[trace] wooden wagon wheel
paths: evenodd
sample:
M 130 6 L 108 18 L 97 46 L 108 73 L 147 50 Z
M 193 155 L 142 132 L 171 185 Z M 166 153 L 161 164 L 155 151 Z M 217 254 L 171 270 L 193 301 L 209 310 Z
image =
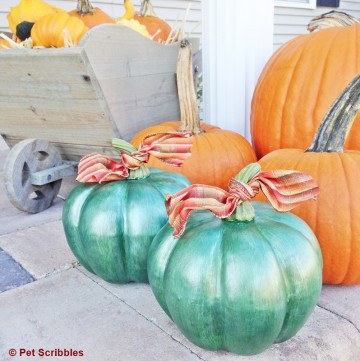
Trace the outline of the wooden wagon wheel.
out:
M 61 179 L 41 185 L 34 185 L 31 181 L 31 175 L 36 172 L 57 166 L 63 162 L 60 154 L 56 148 L 44 140 L 32 139 L 25 139 L 14 146 L 10 151 L 5 161 L 4 168 L 4 180 L 5 190 L 10 201 L 16 208 L 31 213 L 37 213 L 49 208 L 59 191 L 61 184 Z

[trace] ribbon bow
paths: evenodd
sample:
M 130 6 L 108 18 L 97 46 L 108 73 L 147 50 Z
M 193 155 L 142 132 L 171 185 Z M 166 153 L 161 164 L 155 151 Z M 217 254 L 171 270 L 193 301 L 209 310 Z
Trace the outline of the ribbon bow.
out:
M 194 210 L 210 210 L 217 218 L 226 218 L 230 216 L 242 202 L 247 201 L 253 197 L 261 190 L 269 200 L 273 207 L 278 211 L 283 212 L 288 211 L 305 201 L 311 199 L 315 199 L 319 193 L 319 189 L 311 176 L 297 171 L 281 170 L 262 172 L 259 163 L 252 163 L 242 170 L 236 177 L 231 179 L 229 183 L 229 192 L 217 187 L 197 184 L 191 185 L 178 192 L 173 195 L 167 195 L 165 202 L 170 224 L 174 229 L 174 237 L 179 238 L 184 232 L 189 215 Z
M 131 170 L 136 170 L 149 161 L 150 154 L 170 165 L 177 166 L 181 166 L 187 157 L 190 156 L 190 149 L 192 145 L 192 136 L 191 132 L 168 132 L 148 135 L 142 141 L 138 150 L 130 144 L 122 140 L 118 139 L 113 140 L 114 147 L 119 148 L 121 161 L 117 161 L 107 156 L 96 153 L 92 153 L 85 156 L 80 160 L 78 167 L 78 175 L 76 180 L 80 182 L 96 182 L 100 183 L 104 181 L 123 180 L 129 177 Z

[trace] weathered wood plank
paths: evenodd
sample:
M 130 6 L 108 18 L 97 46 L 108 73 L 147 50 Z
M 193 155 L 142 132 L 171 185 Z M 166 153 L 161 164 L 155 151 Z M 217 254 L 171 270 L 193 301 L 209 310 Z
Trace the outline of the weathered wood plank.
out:
M 94 31 L 90 31 L 84 38 L 81 44 L 92 67 L 95 76 L 99 83 L 113 118 L 113 127 L 118 130 L 120 138 L 129 140 L 142 128 L 168 120 L 178 120 L 180 115 L 179 109 L 175 75 L 179 44 L 175 44 L 166 46 L 158 44 L 142 36 L 123 26 L 107 24 L 99 27 Z M 198 49 L 198 39 L 192 39 L 194 51 Z M 102 51 L 99 51 L 99 44 L 102 44 Z M 119 47 L 119 36 L 122 40 Z M 108 69 L 115 69 L 112 73 Z
M 6 86 L 0 88 L 0 132 L 10 147 L 14 144 L 12 140 L 31 138 L 45 139 L 53 143 L 63 143 L 62 152 L 66 159 L 78 159 L 85 149 L 109 149 L 112 137 L 119 137 L 129 140 L 142 128 L 168 120 L 179 120 L 179 110 L 175 74 L 179 43 L 167 46 L 158 44 L 121 25 L 102 25 L 88 32 L 79 47 L 67 49 L 36 49 L 11 50 L 0 53 L 0 70 L 1 80 Z M 194 42 L 195 51 L 198 45 L 197 38 Z M 81 151 L 73 145 L 80 146 Z

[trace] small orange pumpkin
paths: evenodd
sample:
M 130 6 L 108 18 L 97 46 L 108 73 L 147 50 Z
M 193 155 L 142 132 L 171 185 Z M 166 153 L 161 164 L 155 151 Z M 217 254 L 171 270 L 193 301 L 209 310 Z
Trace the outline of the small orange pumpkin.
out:
M 16 34 L 16 29 L 17 25 L 24 21 L 32 22 L 36 21 L 43 16 L 48 14 L 62 12 L 66 12 L 65 10 L 49 4 L 42 0 L 22 0 L 15 6 L 11 7 L 9 13 L 7 14 L 7 18 L 10 30 L 14 34 Z
M 256 156 L 250 144 L 244 137 L 237 133 L 204 123 L 200 123 L 198 107 L 193 78 L 191 46 L 187 40 L 182 40 L 180 46 L 177 69 L 177 82 L 179 97 L 181 121 L 167 122 L 147 128 L 141 131 L 132 139 L 131 143 L 137 147 L 139 146 L 141 141 L 146 135 L 154 133 L 181 131 L 191 131 L 193 134 L 193 144 L 191 150 L 191 155 L 184 163 L 182 167 L 172 167 L 167 165 L 151 156 L 148 165 L 154 167 L 167 171 L 180 173 L 186 177 L 193 183 L 199 183 L 217 186 L 227 190 L 229 180 L 237 174 L 239 170 L 248 164 L 256 161 Z
M 268 170 L 280 169 L 297 170 L 311 175 L 319 186 L 320 193 L 315 202 L 310 202 L 292 212 L 304 220 L 311 227 L 319 241 L 324 261 L 323 282 L 329 284 L 360 284 L 360 189 L 359 185 L 360 173 L 360 150 L 343 150 L 343 146 L 350 128 L 353 123 L 359 107 L 360 91 L 360 75 L 358 75 L 337 99 L 323 120 L 311 145 L 307 150 L 284 148 L 269 153 L 259 160 L 261 167 Z M 267 201 L 260 193 L 255 200 Z
M 119 19 L 132 19 L 137 20 L 140 24 L 144 25 L 152 38 L 155 42 L 165 43 L 169 36 L 171 32 L 171 28 L 169 24 L 161 18 L 157 17 L 154 11 L 150 0 L 143 0 L 141 5 L 141 9 L 139 15 L 135 12 L 132 0 L 124 0 L 125 14 Z
M 78 0 L 77 4 L 77 8 L 69 12 L 70 15 L 81 19 L 88 28 L 91 28 L 98 25 L 106 23 L 115 23 L 114 18 L 107 14 L 101 9 L 97 7 L 93 7 L 89 0 Z
M 65 39 L 67 35 L 75 46 L 78 44 L 83 36 L 89 29 L 81 20 L 66 13 L 56 13 L 54 14 L 48 14 L 37 20 L 31 30 L 31 36 L 34 46 L 42 46 L 46 48 L 53 47 L 59 48 L 65 46 Z

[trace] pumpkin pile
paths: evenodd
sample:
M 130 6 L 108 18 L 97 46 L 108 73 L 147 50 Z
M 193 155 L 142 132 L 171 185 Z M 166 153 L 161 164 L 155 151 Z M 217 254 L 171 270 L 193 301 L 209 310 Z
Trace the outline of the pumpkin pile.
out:
M 206 349 L 230 351 L 242 355 L 253 355 L 263 351 L 272 345 L 289 339 L 299 331 L 313 311 L 320 294 L 323 278 L 323 262 L 321 250 L 315 234 L 304 220 L 288 212 L 305 201 L 317 199 L 320 189 L 311 174 L 295 170 L 268 170 L 257 162 L 255 153 L 249 142 L 239 134 L 208 125 L 200 121 L 196 94 L 194 85 L 191 44 L 186 40 L 181 40 L 176 71 L 181 120 L 176 122 L 168 122 L 142 130 L 130 143 L 115 138 L 112 145 L 120 152 L 118 161 L 99 154 L 90 154 L 83 157 L 79 164 L 77 181 L 81 182 L 71 192 L 65 203 L 62 220 L 67 241 L 76 258 L 89 271 L 109 282 L 119 283 L 136 282 L 148 282 L 160 306 L 191 342 Z M 251 199 L 263 192 L 271 205 Z
M 4 35 L 0 45 L 0 49 L 28 47 L 44 48 L 55 47 L 66 47 L 77 46 L 87 31 L 96 26 L 103 24 L 120 24 L 129 27 L 143 35 L 157 42 L 165 44 L 171 32 L 171 27 L 163 20 L 157 17 L 149 0 L 143 0 L 140 13 L 136 13 L 131 0 L 124 0 L 124 5 L 125 13 L 120 19 L 115 19 L 98 7 L 93 7 L 90 0 L 77 0 L 77 8 L 70 11 L 67 11 L 58 7 L 51 5 L 44 0 L 20 0 L 19 4 L 11 8 L 7 16 L 9 27 L 14 38 L 10 39 Z M 22 43 L 26 40 L 26 44 Z

